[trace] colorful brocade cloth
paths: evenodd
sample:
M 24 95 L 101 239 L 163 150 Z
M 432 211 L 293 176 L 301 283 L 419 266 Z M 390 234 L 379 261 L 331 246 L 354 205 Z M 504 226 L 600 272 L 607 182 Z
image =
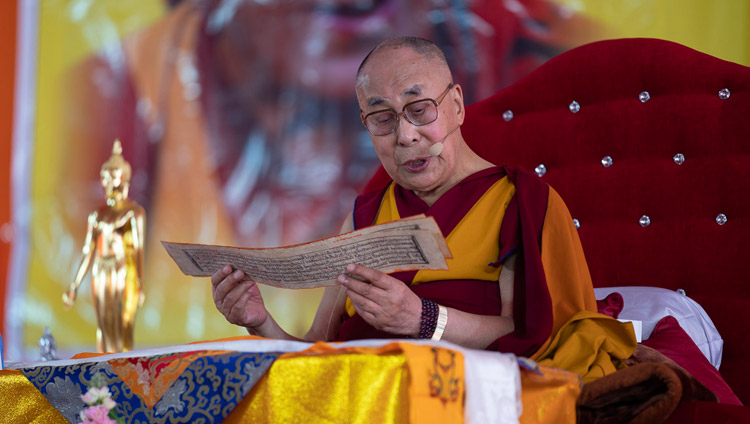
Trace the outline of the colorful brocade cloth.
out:
M 541 372 L 519 371 L 515 356 L 460 348 L 448 344 L 393 342 L 336 345 L 258 340 L 239 340 L 232 343 L 176 346 L 168 352 L 141 351 L 76 360 L 34 364 L 25 368 L 0 370 L 0 422 L 66 423 L 80 421 L 78 414 L 84 406 L 80 398 L 95 373 L 103 374 L 117 404 L 115 411 L 126 422 L 160 422 L 381 423 L 495 423 L 518 422 L 522 399 L 524 412 L 521 423 L 575 422 L 575 402 L 581 388 L 578 375 L 541 366 Z
M 43 366 L 19 369 L 24 375 L 68 422 L 80 422 L 79 413 L 85 406 L 81 398 L 91 384 L 92 377 L 98 373 L 104 376 L 113 398 L 117 402 L 116 413 L 127 422 L 169 423 L 176 422 L 192 422 L 200 418 L 213 422 L 221 422 L 244 397 L 280 354 L 271 352 L 257 353 L 235 352 L 194 351 L 144 357 L 121 358 L 98 362 L 89 362 L 58 367 L 54 366 Z
M 219 350 L 199 350 L 198 345 L 181 346 L 182 351 L 140 356 L 135 353 L 97 356 L 79 360 L 39 363 L 32 367 L 0 371 L 0 396 L 3 400 L 1 412 L 13 422 L 78 422 L 80 412 L 85 406 L 81 397 L 91 385 L 93 375 L 103 376 L 115 402 L 115 413 L 126 422 L 170 423 L 185 422 L 336 422 L 346 423 L 393 422 L 463 422 L 464 359 L 460 351 L 436 346 L 393 343 L 378 347 L 334 347 L 328 344 L 288 343 L 266 340 L 244 340 L 238 348 L 250 350 L 259 343 L 267 342 L 264 346 L 281 347 L 280 351 L 254 352 Z M 431 412 L 414 414 L 417 409 Z M 230 344 L 219 345 L 228 348 L 238 345 Z

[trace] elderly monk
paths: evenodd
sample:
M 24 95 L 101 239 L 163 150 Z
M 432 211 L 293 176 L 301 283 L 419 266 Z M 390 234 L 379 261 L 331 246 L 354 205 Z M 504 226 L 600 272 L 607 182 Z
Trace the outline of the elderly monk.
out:
M 617 322 L 597 313 L 592 284 L 574 224 L 560 196 L 536 176 L 520 170 L 495 166 L 472 151 L 459 131 L 465 115 L 462 87 L 454 82 L 442 50 L 429 41 L 409 36 L 384 40 L 368 54 L 360 66 L 355 83 L 361 118 L 381 162 L 393 182 L 383 189 L 358 196 L 353 212 L 343 225 L 342 232 L 422 213 L 435 218 L 452 252 L 448 270 L 387 273 L 350 263 L 338 278 L 340 286 L 327 288 L 306 340 L 347 340 L 363 338 L 422 338 L 441 339 L 472 348 L 497 350 L 542 360 L 595 378 L 621 367 L 620 360 L 629 357 L 636 345 L 631 330 Z M 227 265 L 212 276 L 214 302 L 229 322 L 245 327 L 251 334 L 272 338 L 293 339 L 268 314 L 256 282 Z M 597 340 L 614 340 L 606 346 Z

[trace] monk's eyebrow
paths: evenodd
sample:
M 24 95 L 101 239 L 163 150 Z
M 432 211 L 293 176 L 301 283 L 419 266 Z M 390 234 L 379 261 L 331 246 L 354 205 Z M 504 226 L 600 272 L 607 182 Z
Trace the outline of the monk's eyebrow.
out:
M 422 94 L 422 87 L 419 85 L 415 85 L 403 91 L 403 95 L 408 96 L 417 96 Z
M 385 99 L 380 97 L 374 97 L 370 98 L 367 105 L 369 106 L 367 107 L 371 107 L 379 105 L 385 102 Z
M 408 88 L 402 92 L 402 95 L 410 97 L 420 96 L 423 92 L 421 85 L 415 85 Z M 368 100 L 367 106 L 370 107 L 376 106 L 385 103 L 387 99 L 380 97 L 373 97 Z

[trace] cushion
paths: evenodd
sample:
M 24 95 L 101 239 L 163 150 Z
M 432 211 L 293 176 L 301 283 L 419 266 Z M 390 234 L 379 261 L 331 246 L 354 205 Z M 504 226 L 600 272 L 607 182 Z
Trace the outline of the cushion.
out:
M 635 286 L 621 287 L 610 287 L 594 288 L 596 299 L 604 299 L 612 293 L 619 293 L 623 298 L 623 308 L 619 315 L 620 319 L 642 320 L 642 339 L 648 339 L 658 322 L 667 315 L 675 318 L 681 327 L 689 336 L 697 347 L 714 367 L 718 370 L 721 363 L 723 344 L 723 340 L 710 318 L 701 306 L 691 298 L 678 292 L 657 287 Z
M 718 371 L 705 357 L 674 317 L 666 316 L 657 323 L 650 335 L 642 344 L 654 349 L 671 359 L 687 371 L 716 395 L 720 403 L 741 405 L 740 401 Z

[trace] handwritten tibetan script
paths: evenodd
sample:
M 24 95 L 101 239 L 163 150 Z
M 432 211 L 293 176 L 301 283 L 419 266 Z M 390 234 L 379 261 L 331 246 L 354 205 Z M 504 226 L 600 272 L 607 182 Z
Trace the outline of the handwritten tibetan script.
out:
M 299 289 L 335 285 L 337 276 L 343 273 L 347 264 L 356 263 L 388 273 L 397 271 L 427 269 L 447 269 L 446 259 L 452 256 L 434 219 L 422 215 L 374 226 L 305 244 L 284 247 L 264 249 L 163 242 L 165 248 L 184 274 L 203 277 L 209 276 L 226 264 L 242 270 L 256 282 L 278 287 Z

